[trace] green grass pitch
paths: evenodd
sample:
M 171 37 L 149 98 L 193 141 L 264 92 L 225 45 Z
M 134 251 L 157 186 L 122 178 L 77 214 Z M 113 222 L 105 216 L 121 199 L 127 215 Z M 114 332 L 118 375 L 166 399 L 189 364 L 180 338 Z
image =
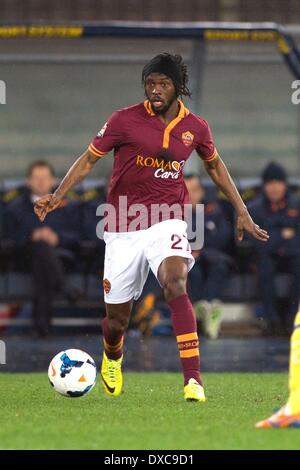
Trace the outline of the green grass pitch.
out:
M 124 394 L 116 399 L 105 396 L 98 376 L 98 383 L 88 396 L 74 399 L 63 397 L 54 392 L 50 385 L 46 374 L 11 374 L 1 373 L 0 378 L 0 402 L 1 406 L 0 449 L 147 449 L 151 450 L 172 449 L 299 449 L 300 431 L 296 429 L 278 430 L 255 430 L 254 425 L 257 420 L 267 417 L 273 409 L 283 404 L 287 397 L 287 374 L 204 373 L 208 401 L 204 403 L 184 403 L 182 394 L 181 375 L 173 373 L 125 373 L 125 381 Z

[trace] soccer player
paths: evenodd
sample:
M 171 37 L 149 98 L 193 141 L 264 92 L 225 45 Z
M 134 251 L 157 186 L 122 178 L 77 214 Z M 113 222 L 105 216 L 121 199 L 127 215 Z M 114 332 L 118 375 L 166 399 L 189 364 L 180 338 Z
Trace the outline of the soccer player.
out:
M 114 167 L 108 195 L 108 202 L 115 210 L 117 221 L 116 226 L 107 230 L 104 235 L 106 247 L 103 285 L 106 314 L 102 324 L 104 343 L 104 350 L 101 374 L 105 391 L 112 396 L 120 395 L 122 388 L 123 337 L 128 326 L 133 300 L 139 298 L 150 267 L 162 287 L 165 299 L 170 308 L 184 376 L 184 399 L 190 401 L 206 401 L 200 373 L 199 345 L 194 311 L 186 290 L 187 275 L 194 263 L 186 232 L 187 224 L 177 212 L 161 221 L 153 221 L 152 213 L 156 214 L 157 206 L 164 204 L 170 207 L 175 204 L 183 207 L 188 201 L 188 194 L 183 178 L 183 166 L 194 149 L 199 154 L 210 177 L 229 199 L 237 211 L 237 224 L 238 240 L 242 239 L 245 230 L 259 240 L 268 241 L 268 234 L 253 222 L 226 168 L 215 147 L 208 123 L 188 110 L 180 99 L 181 96 L 189 96 L 187 68 L 180 56 L 163 53 L 156 56 L 143 68 L 142 77 L 146 98 L 144 102 L 114 112 L 83 154 L 74 163 L 55 192 L 39 200 L 35 207 L 36 213 L 42 222 L 48 213 L 56 209 L 67 192 L 89 174 L 95 164 L 109 151 L 114 150 Z M 145 207 L 147 223 L 139 218 L 140 224 L 134 227 L 135 216 L 139 208 L 143 214 Z
M 287 404 L 281 408 L 274 414 L 270 417 L 257 423 L 255 427 L 264 429 L 271 428 L 300 428 L 300 306 L 294 322 L 294 330 L 291 337 L 290 354 L 289 386 L 289 396 Z

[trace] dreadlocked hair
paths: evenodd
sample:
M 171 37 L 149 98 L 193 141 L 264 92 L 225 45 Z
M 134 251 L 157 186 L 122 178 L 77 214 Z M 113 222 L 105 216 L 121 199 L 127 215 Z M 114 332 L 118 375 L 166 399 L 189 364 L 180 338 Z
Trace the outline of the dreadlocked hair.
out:
M 169 56 L 180 68 L 182 79 L 182 85 L 178 87 L 177 91 L 179 95 L 191 97 L 191 93 L 187 85 L 189 79 L 188 74 L 188 69 L 187 65 L 183 62 L 183 59 L 181 55 L 176 54 L 172 56 L 171 54 L 168 54 Z
M 177 54 L 173 55 L 169 53 L 166 52 L 156 55 L 143 69 L 142 76 L 142 83 L 145 84 L 145 80 L 148 73 L 150 73 L 151 68 L 156 71 L 155 66 L 158 62 L 164 61 L 166 58 L 166 62 L 173 63 L 173 67 L 177 70 L 175 74 L 178 78 L 172 77 L 174 85 L 176 90 L 177 96 L 186 96 L 191 97 L 191 93 L 187 85 L 188 81 L 188 76 L 187 65 L 183 61 L 182 56 Z

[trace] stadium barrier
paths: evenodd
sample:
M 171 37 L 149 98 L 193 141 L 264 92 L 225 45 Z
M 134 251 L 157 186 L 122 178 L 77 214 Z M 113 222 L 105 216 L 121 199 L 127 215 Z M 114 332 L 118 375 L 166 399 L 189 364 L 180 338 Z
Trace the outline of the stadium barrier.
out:
M 293 37 L 283 25 L 270 22 L 255 23 L 225 22 L 188 22 L 178 23 L 119 21 L 95 22 L 80 23 L 76 22 L 62 23 L 52 23 L 41 21 L 37 23 L 16 24 L 0 22 L 0 39 L 25 38 L 102 38 L 162 38 L 173 39 L 178 38 L 195 40 L 195 47 L 192 61 L 194 72 L 192 91 L 197 100 L 199 93 L 197 83 L 203 63 L 204 51 L 203 45 L 211 41 L 255 42 L 275 42 L 287 65 L 292 72 L 296 79 L 300 79 L 300 52 Z
M 21 176 L 34 155 L 43 154 L 44 158 L 50 158 L 58 173 L 63 173 L 71 163 L 75 152 L 80 151 L 83 142 L 87 143 L 113 110 L 133 103 L 141 99 L 140 76 L 142 65 L 155 53 L 165 50 L 180 53 L 188 64 L 192 100 L 186 104 L 194 112 L 205 117 L 211 124 L 214 136 L 220 140 L 220 150 L 234 175 L 254 176 L 270 159 L 280 159 L 284 150 L 288 172 L 298 171 L 299 140 L 298 135 L 298 106 L 291 106 L 291 75 L 299 79 L 299 51 L 295 40 L 300 31 L 274 23 L 219 23 L 201 22 L 179 23 L 115 22 L 51 23 L 43 22 L 20 24 L 0 22 L 0 78 L 6 82 L 8 99 L 4 110 L 3 131 L 0 147 L 1 154 L 11 157 L 9 162 L 4 159 L 0 171 L 0 177 L 8 175 Z M 200 161 L 193 155 L 187 164 L 188 171 L 200 171 Z M 108 176 L 111 171 L 110 159 L 102 159 L 101 174 Z M 27 125 L 13 114 L 17 105 L 20 112 L 26 109 Z M 28 130 L 28 122 L 37 136 L 33 141 Z M 78 118 L 81 109 L 85 109 L 85 120 Z M 288 128 L 289 144 L 284 146 Z M 100 101 L 98 95 L 106 90 Z M 240 155 L 246 156 L 242 162 Z

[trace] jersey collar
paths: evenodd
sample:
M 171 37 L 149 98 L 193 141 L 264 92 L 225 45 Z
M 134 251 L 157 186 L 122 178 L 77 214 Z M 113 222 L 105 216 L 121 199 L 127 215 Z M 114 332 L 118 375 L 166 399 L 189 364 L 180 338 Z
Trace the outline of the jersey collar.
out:
M 180 105 L 179 112 L 177 116 L 165 127 L 163 137 L 163 145 L 162 145 L 164 149 L 168 149 L 169 148 L 170 138 L 170 134 L 172 130 L 183 118 L 189 114 L 189 110 L 186 108 L 181 100 L 178 100 Z M 152 109 L 151 103 L 147 100 L 145 101 L 144 102 L 144 106 L 147 112 L 150 116 L 155 116 L 155 114 Z
M 179 113 L 175 119 L 179 118 L 182 119 L 189 114 L 189 110 L 186 108 L 181 100 L 178 100 L 180 105 Z M 155 116 L 155 114 L 153 111 L 151 104 L 149 100 L 145 100 L 144 103 L 145 110 L 147 111 L 148 115 L 153 116 Z

